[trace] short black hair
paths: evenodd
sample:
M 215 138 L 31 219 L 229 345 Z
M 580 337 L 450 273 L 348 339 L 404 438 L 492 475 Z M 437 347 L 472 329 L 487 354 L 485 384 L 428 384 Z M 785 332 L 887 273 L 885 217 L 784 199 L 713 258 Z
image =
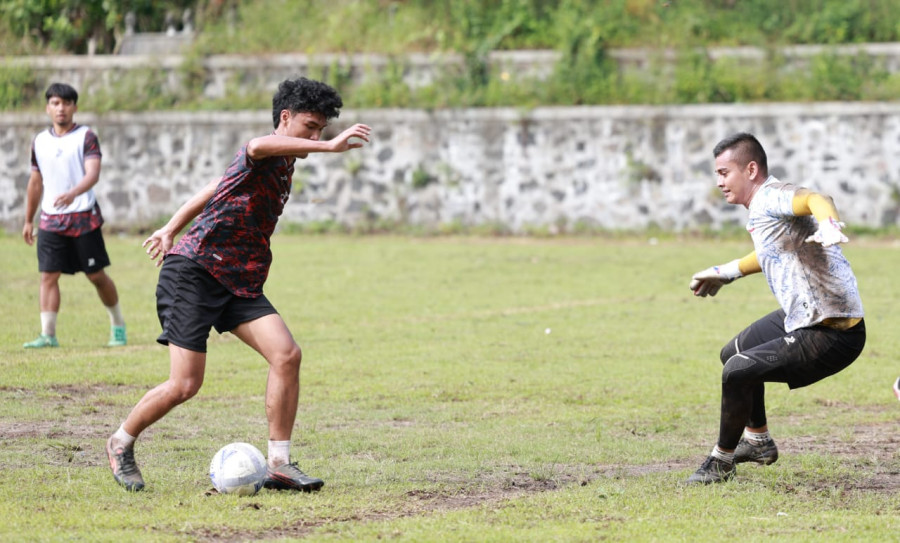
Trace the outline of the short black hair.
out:
M 289 110 L 294 114 L 302 112 L 322 114 L 327 119 L 338 118 L 339 110 L 343 105 L 341 97 L 333 87 L 321 82 L 301 77 L 293 80 L 286 80 L 279 84 L 278 90 L 273 97 L 273 124 L 276 129 L 279 124 L 281 110 Z
M 49 86 L 45 93 L 45 97 L 47 102 L 53 97 L 57 97 L 65 101 L 70 101 L 77 105 L 78 99 L 78 93 L 73 87 L 67 84 L 55 82 Z
M 734 161 L 742 167 L 744 167 L 752 161 L 756 162 L 761 171 L 767 173 L 767 157 L 765 151 L 760 143 L 754 135 L 748 133 L 740 132 L 727 137 L 720 141 L 715 147 L 713 151 L 714 158 L 718 157 L 727 150 L 734 150 Z

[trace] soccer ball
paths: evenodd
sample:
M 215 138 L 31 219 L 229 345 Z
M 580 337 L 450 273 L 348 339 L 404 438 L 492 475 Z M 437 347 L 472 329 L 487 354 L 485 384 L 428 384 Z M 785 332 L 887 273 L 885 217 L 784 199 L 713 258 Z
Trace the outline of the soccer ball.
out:
M 251 444 L 240 442 L 225 445 L 215 454 L 210 465 L 209 476 L 217 492 L 244 496 L 254 495 L 262 487 L 267 471 L 266 461 L 262 453 Z

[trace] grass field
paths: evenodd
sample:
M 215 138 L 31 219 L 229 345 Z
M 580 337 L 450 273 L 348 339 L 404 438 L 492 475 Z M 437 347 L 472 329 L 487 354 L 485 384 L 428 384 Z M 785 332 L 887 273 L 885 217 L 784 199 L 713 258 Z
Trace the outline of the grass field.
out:
M 0 239 L 3 307 L 0 332 L 0 541 L 241 541 L 306 539 L 345 541 L 711 541 L 727 537 L 745 541 L 899 541 L 900 532 L 900 407 L 889 386 L 900 374 L 899 244 L 881 239 L 853 239 L 845 248 L 858 277 L 867 313 L 868 345 L 849 369 L 811 387 L 791 392 L 783 384 L 768 387 L 769 424 L 783 455 L 772 467 L 740 466 L 735 481 L 712 487 L 687 487 L 681 483 L 706 456 L 717 438 L 720 372 L 718 349 L 746 324 L 776 307 L 761 275 L 740 280 L 711 299 L 695 299 L 686 287 L 692 272 L 746 254 L 750 242 L 682 239 L 527 239 L 304 236 L 279 234 L 274 238 L 275 262 L 266 289 L 303 348 L 302 393 L 292 452 L 302 469 L 327 481 L 321 493 L 299 495 L 267 491 L 245 498 L 209 493 L 208 463 L 219 446 L 245 440 L 265 451 L 265 361 L 230 335 L 211 337 L 206 382 L 199 395 L 145 432 L 135 452 L 148 486 L 144 493 L 128 494 L 113 482 L 103 450 L 104 441 L 144 392 L 168 376 L 167 350 L 156 344 L 155 286 L 157 270 L 141 251 L 139 238 L 106 236 L 113 264 L 109 271 L 119 287 L 129 331 L 129 347 L 107 350 L 108 318 L 84 276 L 63 278 L 58 350 L 27 352 L 20 347 L 39 331 L 35 250 L 13 235 Z

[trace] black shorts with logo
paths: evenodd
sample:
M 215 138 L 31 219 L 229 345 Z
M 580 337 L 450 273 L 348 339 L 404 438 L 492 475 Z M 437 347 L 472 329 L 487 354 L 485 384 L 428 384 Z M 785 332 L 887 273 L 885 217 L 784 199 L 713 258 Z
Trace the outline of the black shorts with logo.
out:
M 110 265 L 110 261 L 105 246 L 105 244 L 100 227 L 79 236 L 66 236 L 53 232 L 39 229 L 37 239 L 37 250 L 39 271 L 48 273 L 59 272 L 70 275 L 79 272 L 89 274 L 97 272 Z
M 236 296 L 219 283 L 206 269 L 188 258 L 178 255 L 167 255 L 161 269 L 156 292 L 158 317 L 163 331 L 156 341 L 164 345 L 172 344 L 196 352 L 206 352 L 210 329 L 215 328 L 220 334 L 232 330 L 241 324 L 277 312 L 264 295 L 254 298 L 245 298 Z
M 774 382 L 784 382 L 792 389 L 807 386 L 844 369 L 857 359 L 864 347 L 866 340 L 866 329 L 864 319 L 848 330 L 836 330 L 823 325 L 817 325 L 786 332 L 784 325 L 785 312 L 779 309 L 759 319 L 737 335 L 721 349 L 720 358 L 725 367 L 723 373 L 723 382 L 739 380 L 753 383 Z

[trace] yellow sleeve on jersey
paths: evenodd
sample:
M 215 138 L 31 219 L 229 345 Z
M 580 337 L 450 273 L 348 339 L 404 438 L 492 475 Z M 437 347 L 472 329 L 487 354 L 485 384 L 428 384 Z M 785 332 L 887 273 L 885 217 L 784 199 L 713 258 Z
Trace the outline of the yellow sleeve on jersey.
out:
M 740 271 L 744 276 L 755 273 L 761 272 L 761 267 L 758 261 L 755 251 L 745 256 L 738 261 L 738 267 Z
M 792 207 L 794 215 L 812 215 L 821 223 L 826 221 L 830 218 L 837 222 L 840 218 L 833 201 L 831 197 L 827 196 L 804 189 L 797 191 L 792 201 Z

